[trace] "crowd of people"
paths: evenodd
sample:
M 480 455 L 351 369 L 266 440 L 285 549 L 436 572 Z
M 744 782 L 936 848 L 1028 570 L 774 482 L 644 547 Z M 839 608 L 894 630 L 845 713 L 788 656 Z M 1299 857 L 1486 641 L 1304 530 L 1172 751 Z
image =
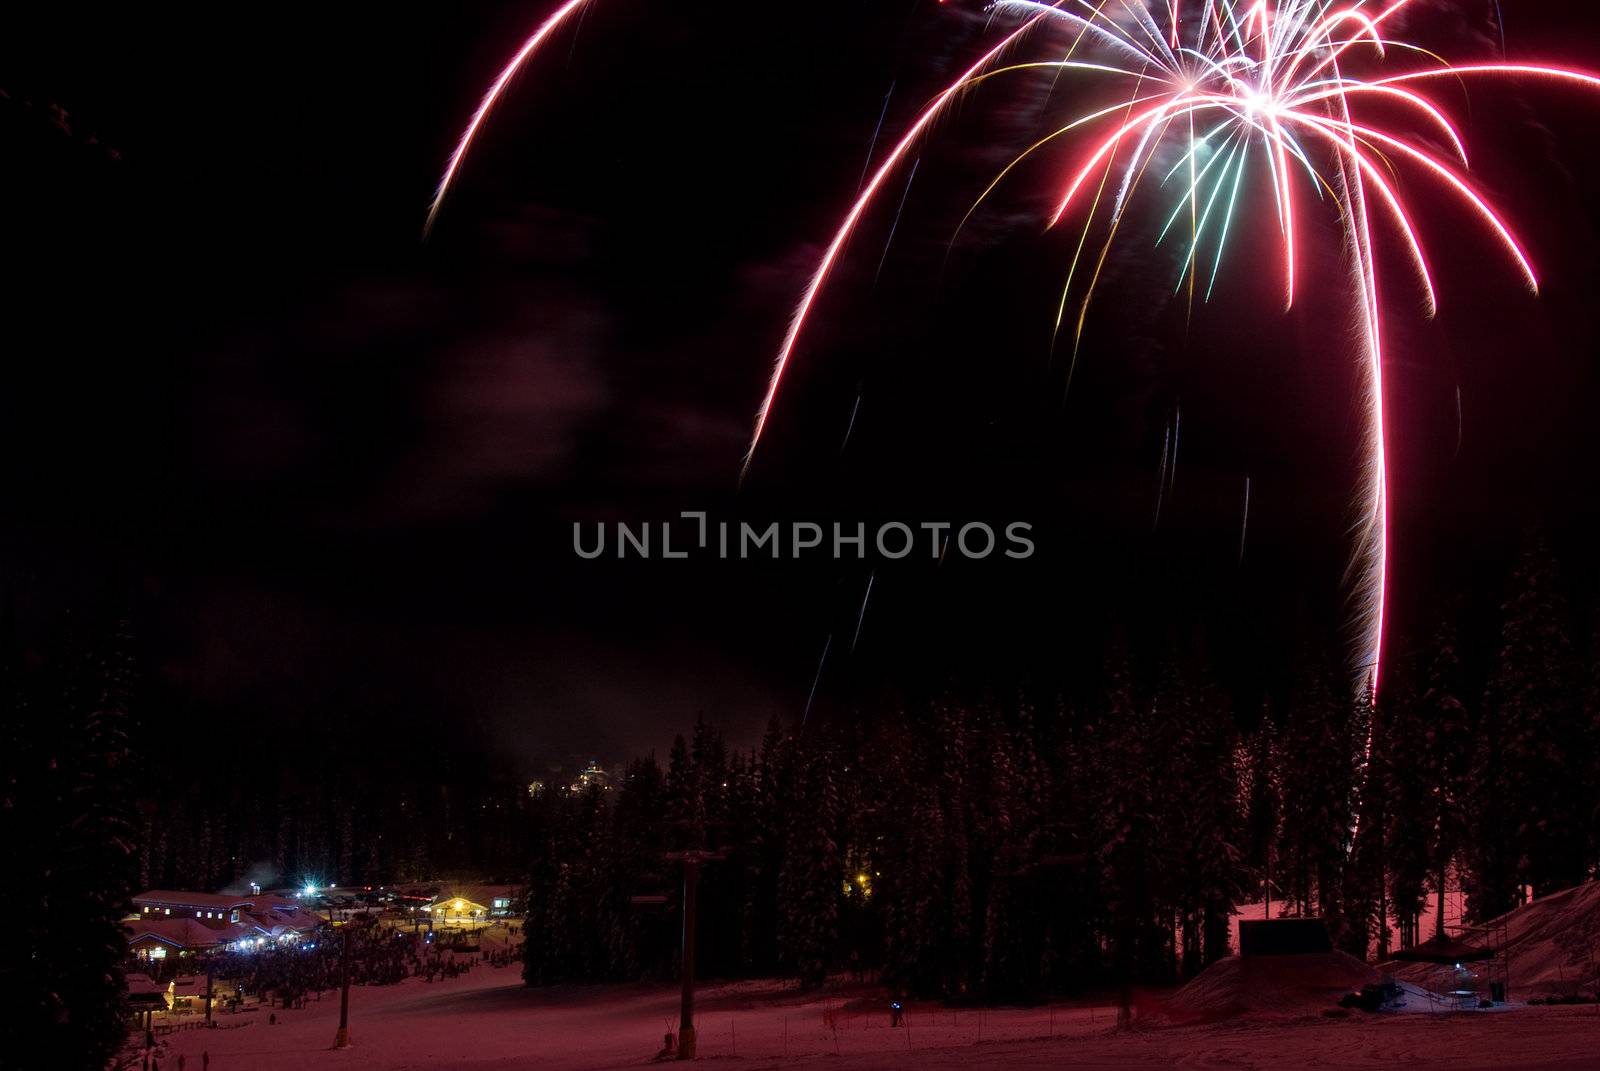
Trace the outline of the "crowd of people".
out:
M 128 966 L 164 984 L 182 974 L 197 978 L 195 997 L 203 999 L 206 972 L 210 972 L 219 1014 L 235 1013 L 248 1002 L 255 1002 L 266 1014 L 266 1025 L 277 1025 L 279 1011 L 303 1008 L 307 1001 L 338 994 L 347 968 L 350 985 L 393 985 L 415 976 L 427 983 L 461 978 L 477 967 L 501 968 L 521 964 L 521 945 L 513 943 L 519 927 L 508 926 L 502 940 L 484 949 L 482 932 L 409 930 L 380 925 L 353 925 L 321 932 L 294 946 L 265 946 L 257 950 L 217 952 L 203 958 L 179 957 L 133 963 Z M 119 1067 L 156 1071 L 166 1065 L 184 1071 L 182 1055 L 164 1064 L 162 1047 L 150 1048 L 151 1035 L 140 1032 L 145 1045 L 131 1044 Z
M 236 1008 L 251 998 L 273 1008 L 297 1008 L 341 986 L 346 968 L 351 985 L 393 985 L 413 976 L 431 982 L 461 977 L 479 965 L 500 968 L 521 962 L 521 950 L 510 942 L 515 932 L 508 929 L 505 943 L 484 950 L 479 935 L 427 930 L 410 931 L 379 925 L 354 925 L 313 935 L 297 945 L 215 953 L 204 959 L 185 957 L 140 963 L 135 967 L 162 983 L 184 973 L 203 977 L 209 968 L 219 1001 L 218 1010 Z

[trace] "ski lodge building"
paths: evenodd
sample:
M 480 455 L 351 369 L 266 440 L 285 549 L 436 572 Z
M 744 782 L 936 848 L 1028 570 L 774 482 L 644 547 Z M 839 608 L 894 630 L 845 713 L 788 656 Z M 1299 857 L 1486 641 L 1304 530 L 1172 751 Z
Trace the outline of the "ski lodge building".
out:
M 234 895 L 162 890 L 150 890 L 133 898 L 134 913 L 124 920 L 130 951 L 140 959 L 162 959 L 168 956 L 215 950 L 248 951 L 271 944 L 297 943 L 326 922 L 294 900 L 270 894 Z

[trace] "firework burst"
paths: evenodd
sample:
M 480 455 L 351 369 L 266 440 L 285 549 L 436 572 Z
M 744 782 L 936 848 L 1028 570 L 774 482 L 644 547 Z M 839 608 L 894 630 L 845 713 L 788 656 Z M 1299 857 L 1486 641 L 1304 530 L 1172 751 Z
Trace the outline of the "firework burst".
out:
M 1354 539 L 1356 666 L 1361 689 L 1375 693 L 1379 681 L 1387 600 L 1389 541 L 1382 296 L 1375 250 L 1380 239 L 1399 243 L 1428 316 L 1439 307 L 1433 272 L 1404 180 L 1445 196 L 1490 236 L 1531 290 L 1539 288 L 1535 269 L 1511 227 L 1469 180 L 1465 141 L 1445 106 L 1428 95 L 1432 84 L 1487 78 L 1543 80 L 1600 90 L 1600 78 L 1578 71 L 1513 62 L 1454 64 L 1404 39 L 1398 25 L 1411 0 L 997 0 L 992 14 L 1013 23 L 925 108 L 870 171 L 823 255 L 794 313 L 757 415 L 746 467 L 765 433 L 775 401 L 821 293 L 836 270 L 855 230 L 931 128 L 961 96 L 1001 76 L 1077 77 L 1104 86 L 1104 104 L 1060 116 L 1051 131 L 1004 169 L 978 200 L 989 197 L 1013 168 L 1045 148 L 1065 143 L 1075 155 L 1050 214 L 1052 226 L 1075 221 L 1083 228 L 1055 320 L 1080 337 L 1107 256 L 1129 211 L 1160 212 L 1160 242 L 1181 241 L 1186 245 L 1175 289 L 1204 300 L 1216 283 L 1239 212 L 1255 208 L 1270 215 L 1279 236 L 1282 309 L 1296 304 L 1304 213 L 1315 210 L 1336 215 L 1349 262 L 1349 297 L 1358 321 L 1368 420 L 1368 460 Z M 487 116 L 515 76 L 590 0 L 568 0 L 545 19 L 496 78 L 458 141 L 428 213 L 430 226 Z M 1264 181 L 1245 182 L 1249 171 L 1264 172 Z

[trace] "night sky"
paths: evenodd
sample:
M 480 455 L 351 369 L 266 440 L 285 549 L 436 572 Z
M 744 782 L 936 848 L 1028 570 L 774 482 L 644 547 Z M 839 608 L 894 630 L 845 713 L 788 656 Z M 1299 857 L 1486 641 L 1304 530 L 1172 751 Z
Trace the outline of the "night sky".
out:
M 213 715 L 283 727 L 455 724 L 530 763 L 658 749 L 701 713 L 747 743 L 770 715 L 799 716 L 828 636 L 833 636 L 821 707 L 869 706 L 953 683 L 1002 688 L 1096 656 L 1109 635 L 1199 616 L 1238 695 L 1268 691 L 1298 629 L 1334 629 L 1360 427 L 1332 225 L 1307 271 L 1320 284 L 1292 319 L 1272 311 L 1270 253 L 1247 222 L 1213 301 L 1190 320 L 1170 297 L 1174 267 L 1142 241 L 1124 242 L 1066 391 L 1071 344 L 1051 348 L 1051 320 L 1074 234 L 1042 231 L 1046 183 L 1066 157 L 1024 171 L 950 244 L 956 222 L 990 177 L 1077 91 L 1016 82 L 975 99 L 929 144 L 888 247 L 901 182 L 857 238 L 742 491 L 738 464 L 794 299 L 859 180 L 887 93 L 887 138 L 986 40 L 979 5 L 885 0 L 774 6 L 600 0 L 500 109 L 427 244 L 419 231 L 437 173 L 482 88 L 549 4 L 8 7 L 0 20 L 5 345 L 0 579 L 24 643 L 71 609 L 111 597 L 130 604 L 160 720 Z M 1600 103 L 1546 90 L 1478 88 L 1461 110 L 1479 179 L 1525 235 L 1548 286 L 1536 302 L 1453 210 L 1421 213 L 1446 311 L 1430 326 L 1389 261 L 1398 650 L 1459 590 L 1491 607 L 1520 531 L 1537 522 L 1553 533 L 1581 586 L 1596 531 L 1593 451 Z M 727 519 L 1031 521 L 1041 535 L 1035 561 L 894 565 L 878 570 L 856 652 L 848 652 L 871 566 L 861 563 L 580 562 L 570 549 L 573 521 L 659 521 L 696 508 Z M 1577 2 L 1506 6 L 1512 53 L 1600 67 L 1600 20 Z M 1498 50 L 1486 3 L 1421 16 L 1414 32 L 1460 59 Z M 1155 524 L 1161 449 L 1181 413 L 1177 476 Z M 1237 553 L 1246 476 L 1253 500 L 1244 566 Z

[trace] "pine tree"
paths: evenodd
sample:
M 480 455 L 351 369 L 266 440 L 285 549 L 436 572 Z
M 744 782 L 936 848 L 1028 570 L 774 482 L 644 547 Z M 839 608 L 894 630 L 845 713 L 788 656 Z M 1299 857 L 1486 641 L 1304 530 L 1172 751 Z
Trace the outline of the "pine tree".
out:
M 1435 635 L 1424 693 L 1419 704 L 1421 716 L 1428 723 L 1426 768 L 1431 780 L 1433 837 L 1431 848 L 1432 877 L 1438 900 L 1429 935 L 1442 935 L 1447 881 L 1451 867 L 1461 854 L 1469 832 L 1470 812 L 1469 784 L 1475 747 L 1475 722 L 1462 697 L 1467 694 L 1458 649 L 1458 633 L 1453 617 L 1447 617 Z
M 1340 912 L 1336 934 L 1339 949 L 1359 959 L 1366 959 L 1374 936 L 1387 959 L 1388 937 L 1386 897 L 1385 831 L 1388 816 L 1386 795 L 1382 790 L 1388 775 L 1388 748 L 1383 725 L 1379 718 L 1371 680 L 1354 697 L 1350 720 L 1351 763 L 1354 770 L 1352 801 L 1354 805 L 1340 895 Z
M 1504 603 L 1500 647 L 1486 702 L 1487 713 L 1473 779 L 1479 791 L 1475 809 L 1479 817 L 1470 902 L 1476 918 L 1495 917 L 1515 904 L 1518 884 L 1529 882 L 1537 895 L 1547 895 L 1584 879 L 1583 829 L 1589 804 L 1580 780 L 1585 770 L 1573 767 L 1572 747 L 1582 738 L 1580 704 L 1571 685 L 1571 645 L 1566 632 L 1566 606 L 1554 558 L 1544 537 L 1533 533 L 1525 539 Z
M 694 802 L 694 812 L 689 818 L 691 825 L 709 830 L 726 823 L 726 793 L 728 773 L 728 759 L 726 746 L 720 731 L 708 724 L 702 715 L 697 718 L 690 751 Z
M 633 895 L 654 894 L 668 882 L 664 858 L 665 850 L 660 815 L 665 790 L 663 773 L 653 757 L 630 762 L 619 787 L 606 832 L 605 855 L 600 861 L 601 893 L 599 927 L 606 952 L 605 977 L 628 980 L 664 970 L 660 948 L 649 947 L 638 910 L 631 904 Z
M 1276 729 L 1270 717 L 1263 716 L 1258 727 L 1245 746 L 1247 766 L 1247 782 L 1244 788 L 1246 862 L 1260 891 L 1264 908 L 1272 903 L 1274 891 L 1283 880 L 1278 860 L 1283 812 L 1280 753 Z
M 1171 657 L 1157 701 L 1157 718 L 1169 721 L 1173 741 L 1164 796 L 1174 869 L 1170 882 L 1183 929 L 1182 970 L 1190 975 L 1229 953 L 1230 912 L 1244 893 L 1240 870 L 1242 830 L 1236 764 L 1240 744 L 1237 728 L 1225 698 L 1212 682 L 1197 651 Z
M 4 1050 L 14 1058 L 33 1052 L 43 1066 L 90 1069 L 105 1067 L 122 1043 L 126 1021 L 124 976 L 127 940 L 120 921 L 127 912 L 137 865 L 130 772 L 132 662 L 128 626 L 120 622 L 109 638 L 85 653 L 75 636 L 65 657 L 31 680 L 13 669 L 6 720 L 10 734 L 4 760 L 3 830 L 13 879 L 33 902 L 19 906 L 19 932 L 12 934 L 12 959 L 6 967 L 3 989 L 13 1013 L 6 1017 Z
M 675 849 L 703 848 L 706 825 L 703 793 L 697 768 L 690 754 L 688 743 L 682 735 L 677 734 L 670 749 L 666 776 L 664 806 L 666 821 L 672 831 L 668 844 Z
M 1301 914 L 1320 912 L 1337 938 L 1343 931 L 1343 872 L 1350 844 L 1358 746 L 1348 703 L 1336 699 L 1331 682 L 1335 677 L 1321 655 L 1308 648 L 1300 656 L 1295 690 L 1281 740 L 1283 799 L 1283 870 L 1286 889 Z
M 769 722 L 754 766 L 750 830 L 743 853 L 749 872 L 742 912 L 744 939 L 749 969 L 759 972 L 777 970 L 779 963 L 778 938 L 778 881 L 784 854 L 784 835 L 788 825 L 787 811 L 792 799 L 793 747 L 776 715 Z
M 978 969 L 983 989 L 991 995 L 1018 993 L 1021 987 L 1023 970 L 1014 928 L 1015 898 L 1013 883 L 1024 859 L 1022 840 L 1029 824 L 1025 804 L 1019 793 L 1021 779 L 1014 755 L 1015 743 L 999 710 L 990 706 L 982 711 L 976 730 L 978 741 L 973 757 L 977 798 L 983 802 L 976 810 L 974 857 L 978 902 L 984 906 Z
M 888 923 L 885 976 L 892 986 L 919 995 L 941 995 L 944 991 L 943 949 L 940 934 L 946 914 L 944 891 L 944 842 L 945 814 L 936 785 L 925 779 L 913 777 L 906 787 L 908 800 L 904 807 L 899 849 L 891 854 L 895 874 Z
M 913 729 L 905 711 L 898 708 L 885 714 L 877 725 L 871 755 L 870 809 L 875 818 L 874 847 L 884 860 L 875 895 L 883 926 L 882 977 L 896 992 L 919 989 L 918 967 L 923 961 L 923 928 L 919 925 L 924 898 L 932 888 L 937 870 L 934 852 L 924 822 L 938 822 L 938 815 L 931 812 L 928 785 L 920 783 L 913 768 Z
M 806 989 L 822 986 L 831 962 L 837 935 L 838 908 L 844 876 L 843 860 L 834 828 L 839 818 L 832 757 L 824 746 L 813 742 L 803 753 L 795 782 L 795 806 L 789 811 L 785 855 L 779 874 L 780 947 L 785 961 Z
M 1099 761 L 1086 774 L 1095 811 L 1091 827 L 1101 895 L 1109 925 L 1113 975 L 1123 991 L 1125 1014 L 1132 985 L 1140 979 L 1156 980 L 1171 968 L 1170 925 L 1162 921 L 1159 890 L 1161 867 L 1156 779 L 1158 742 L 1153 708 L 1136 697 L 1129 658 L 1119 650 L 1110 656 L 1100 712 L 1090 727 Z
M 1434 873 L 1438 791 L 1433 742 L 1434 730 L 1414 689 L 1415 668 L 1405 665 L 1391 672 L 1381 706 L 1386 724 L 1382 747 L 1376 756 L 1372 782 L 1381 790 L 1385 814 L 1385 851 L 1390 879 L 1389 895 L 1402 949 L 1418 944 L 1426 886 Z
M 968 992 L 978 958 L 974 941 L 976 926 L 972 857 L 972 834 L 974 807 L 970 792 L 968 769 L 971 747 L 968 714 L 964 707 L 948 699 L 936 705 L 932 737 L 932 778 L 938 787 L 944 833 L 941 886 L 943 901 L 940 928 L 935 937 L 939 960 L 943 968 L 940 990 L 948 995 Z

